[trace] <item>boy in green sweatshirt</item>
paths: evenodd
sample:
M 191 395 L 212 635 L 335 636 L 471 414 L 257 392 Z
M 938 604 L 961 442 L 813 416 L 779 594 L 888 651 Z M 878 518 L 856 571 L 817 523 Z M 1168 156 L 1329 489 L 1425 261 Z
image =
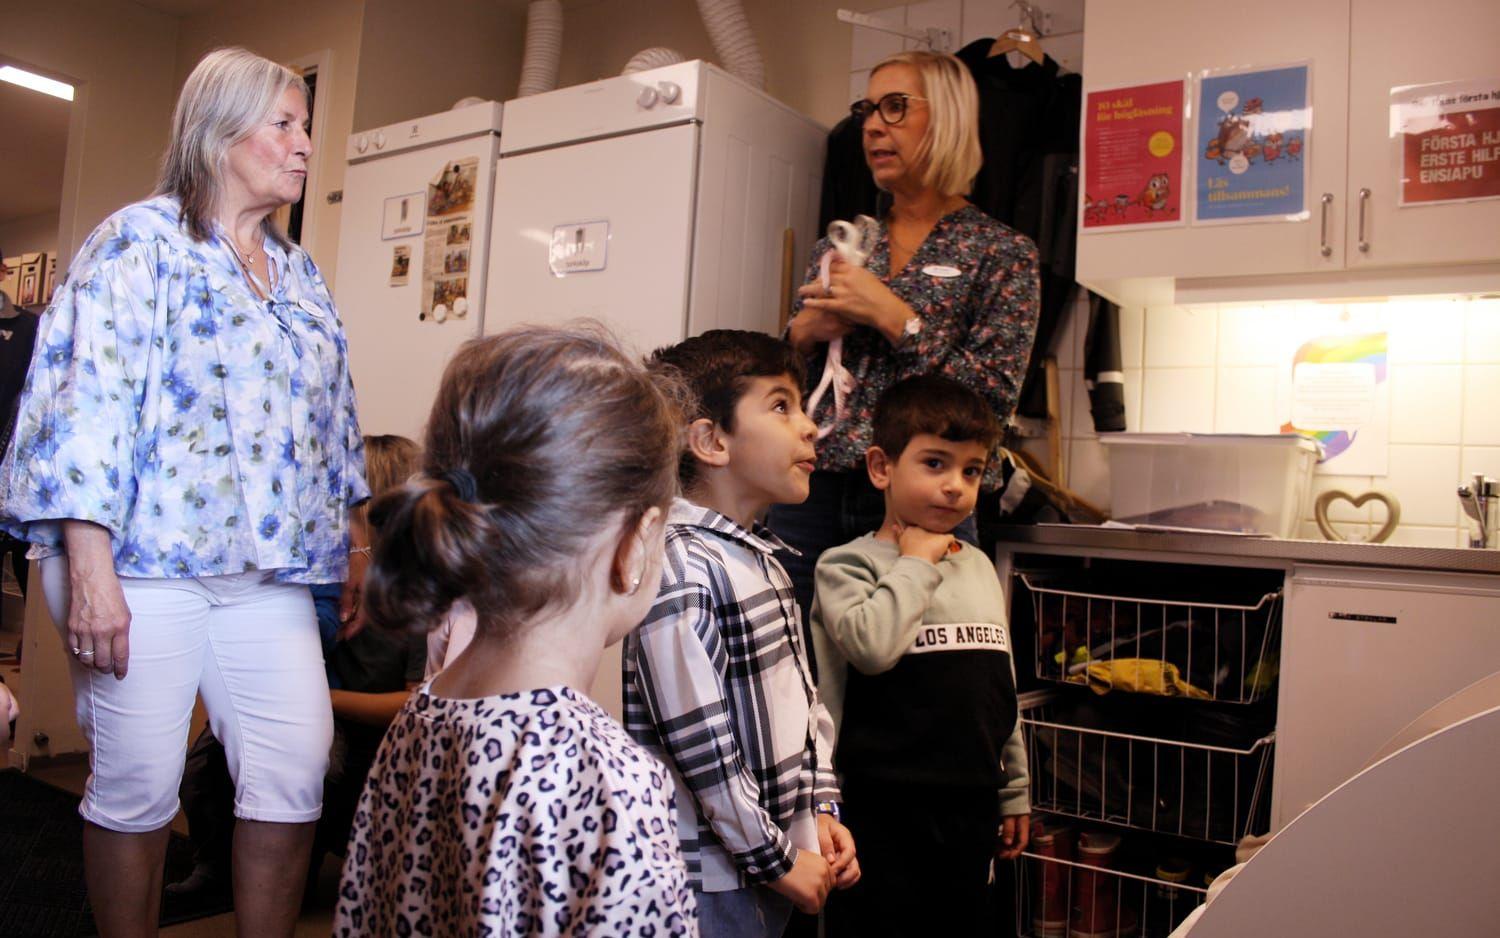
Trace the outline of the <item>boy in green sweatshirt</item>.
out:
M 981 396 L 949 378 L 922 375 L 890 387 L 877 405 L 866 465 L 873 485 L 885 494 L 885 518 L 879 530 L 824 553 L 816 566 L 812 628 L 819 670 L 819 691 L 837 726 L 835 767 L 843 776 L 844 820 L 860 847 L 863 881 L 831 902 L 825 915 L 829 937 L 881 934 L 996 935 L 987 882 L 992 858 L 1012 859 L 1024 849 L 1029 836 L 1026 752 L 1017 716 L 1015 680 L 1004 599 L 994 566 L 981 550 L 956 540 L 951 533 L 973 510 L 987 462 L 1001 433 L 999 423 Z

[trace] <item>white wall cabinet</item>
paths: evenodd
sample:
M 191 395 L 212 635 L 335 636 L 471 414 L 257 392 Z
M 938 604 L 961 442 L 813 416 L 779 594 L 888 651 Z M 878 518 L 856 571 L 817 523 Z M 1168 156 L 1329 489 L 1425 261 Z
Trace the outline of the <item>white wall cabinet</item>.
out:
M 1389 0 L 1269 0 L 1257 5 L 1256 29 L 1236 28 L 1219 7 L 1182 0 L 1119 0 L 1088 5 L 1085 30 L 1086 92 L 1195 75 L 1204 69 L 1311 62 L 1312 125 L 1308 149 L 1307 216 L 1302 221 L 1091 232 L 1081 235 L 1078 252 L 1078 280 L 1123 302 L 1188 302 L 1192 281 L 1230 278 L 1249 299 L 1258 284 L 1277 283 L 1284 295 L 1287 284 L 1324 282 L 1306 295 L 1328 294 L 1328 283 L 1345 286 L 1344 295 L 1358 295 L 1362 271 L 1433 265 L 1486 264 L 1500 278 L 1500 200 L 1398 207 L 1399 158 L 1390 133 L 1390 89 L 1396 86 L 1500 77 L 1492 41 L 1500 32 L 1500 4 L 1490 0 L 1432 0 L 1418 9 Z M 1456 289 L 1451 280 L 1433 272 L 1431 293 Z M 1406 270 L 1404 292 L 1422 292 Z
M 1418 7 L 1395 0 L 1352 0 L 1350 35 L 1347 187 L 1342 200 L 1347 207 L 1343 256 L 1349 268 L 1500 261 L 1500 200 L 1399 206 L 1399 152 L 1390 135 L 1389 95 L 1392 88 L 1464 79 L 1493 79 L 1500 85 L 1500 4 L 1493 0 L 1433 0 Z M 1360 190 L 1368 190 L 1363 238 L 1359 227 Z

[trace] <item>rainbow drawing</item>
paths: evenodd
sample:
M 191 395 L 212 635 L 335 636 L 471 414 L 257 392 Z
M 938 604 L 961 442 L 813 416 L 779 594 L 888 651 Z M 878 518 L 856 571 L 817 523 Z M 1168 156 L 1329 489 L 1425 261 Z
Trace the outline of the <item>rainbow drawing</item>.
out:
M 1293 369 L 1299 363 L 1367 363 L 1374 366 L 1376 384 L 1383 383 L 1387 378 L 1387 359 L 1388 341 L 1386 332 L 1364 334 L 1326 335 L 1309 340 L 1299 347 L 1293 359 Z M 1282 425 L 1281 431 L 1285 433 L 1296 432 L 1322 443 L 1323 454 L 1319 462 L 1324 462 L 1346 451 L 1354 441 L 1358 431 L 1330 430 L 1307 431 L 1299 429 L 1289 422 Z

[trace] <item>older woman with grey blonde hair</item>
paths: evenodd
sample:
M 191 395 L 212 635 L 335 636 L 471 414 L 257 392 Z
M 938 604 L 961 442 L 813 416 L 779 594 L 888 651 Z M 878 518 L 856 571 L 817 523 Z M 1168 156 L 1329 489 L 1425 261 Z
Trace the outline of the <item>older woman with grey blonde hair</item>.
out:
M 349 507 L 368 497 L 343 333 L 327 287 L 312 260 L 274 225 L 272 214 L 302 196 L 309 155 L 307 88 L 295 72 L 241 49 L 221 49 L 204 57 L 182 88 L 157 193 L 105 219 L 84 244 L 40 326 L 38 352 L 20 401 L 15 441 L 0 469 L 0 528 L 31 542 L 50 610 L 69 646 L 78 719 L 91 745 L 91 773 L 82 802 L 86 880 L 96 923 L 105 937 L 155 934 L 165 852 L 195 697 L 200 693 L 235 780 L 234 890 L 240 935 L 291 935 L 300 901 L 332 732 L 329 699 L 309 584 L 345 582 L 349 555 Z

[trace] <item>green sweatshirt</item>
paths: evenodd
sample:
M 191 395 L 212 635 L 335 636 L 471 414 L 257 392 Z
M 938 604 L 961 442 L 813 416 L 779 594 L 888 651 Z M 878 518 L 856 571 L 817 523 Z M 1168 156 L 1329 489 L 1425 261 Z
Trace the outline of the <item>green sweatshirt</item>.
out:
M 883 781 L 945 785 L 994 785 L 999 789 L 1002 816 L 1029 812 L 1027 753 L 1017 715 L 1015 679 L 1004 598 L 993 563 L 979 550 L 966 544 L 934 565 L 920 558 L 900 557 L 898 544 L 867 535 L 823 554 L 816 566 L 812 629 L 819 675 L 819 691 L 838 728 L 834 766 L 843 774 Z

